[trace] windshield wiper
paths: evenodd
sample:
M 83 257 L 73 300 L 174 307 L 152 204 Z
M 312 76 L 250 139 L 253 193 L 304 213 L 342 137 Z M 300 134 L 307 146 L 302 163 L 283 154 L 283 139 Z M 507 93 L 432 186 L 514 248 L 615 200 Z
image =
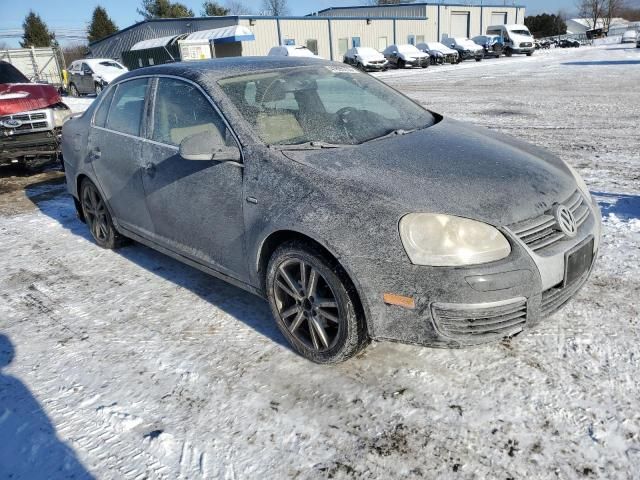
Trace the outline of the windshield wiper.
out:
M 361 143 L 366 143 L 377 140 L 380 140 L 396 136 L 402 136 L 416 131 L 420 129 L 421 128 L 415 128 L 411 129 L 396 129 L 389 132 L 378 137 L 375 137 L 370 139 L 363 142 Z
M 279 150 L 316 150 L 334 148 L 340 148 L 345 147 L 351 145 L 343 144 L 335 144 L 326 142 L 318 141 L 311 141 L 297 144 L 272 144 L 268 147 Z

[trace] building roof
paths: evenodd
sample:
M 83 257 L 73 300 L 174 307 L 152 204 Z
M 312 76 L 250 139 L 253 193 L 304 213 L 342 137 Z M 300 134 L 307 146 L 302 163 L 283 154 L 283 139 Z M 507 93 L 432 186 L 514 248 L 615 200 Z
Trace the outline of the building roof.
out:
M 349 6 L 329 7 L 309 15 L 319 15 L 326 12 L 343 10 L 348 9 L 360 9 L 383 8 L 412 7 L 419 6 L 435 6 L 458 7 L 470 7 L 497 8 L 526 8 L 525 5 L 513 4 L 514 5 L 498 4 L 471 5 L 468 3 L 445 3 L 433 1 L 431 2 L 426 2 L 404 3 L 380 5 L 357 5 Z

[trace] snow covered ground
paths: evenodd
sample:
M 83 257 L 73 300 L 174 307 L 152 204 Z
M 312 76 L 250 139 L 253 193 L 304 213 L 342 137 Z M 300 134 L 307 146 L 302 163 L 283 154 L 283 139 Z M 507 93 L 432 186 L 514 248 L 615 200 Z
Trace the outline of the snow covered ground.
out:
M 50 172 L 32 177 L 0 177 L 0 479 L 12 468 L 28 479 L 96 476 L 100 478 L 523 478 L 629 478 L 637 476 L 640 463 L 640 144 L 640 50 L 615 46 L 548 51 L 533 56 L 410 71 L 390 71 L 377 76 L 440 113 L 519 136 L 554 151 L 579 169 L 600 202 L 605 219 L 600 259 L 589 283 L 563 311 L 511 341 L 463 350 L 438 350 L 387 343 L 375 344 L 347 364 L 319 367 L 295 355 L 275 328 L 264 301 L 136 244 L 115 252 L 97 249 L 76 217 L 59 175 Z

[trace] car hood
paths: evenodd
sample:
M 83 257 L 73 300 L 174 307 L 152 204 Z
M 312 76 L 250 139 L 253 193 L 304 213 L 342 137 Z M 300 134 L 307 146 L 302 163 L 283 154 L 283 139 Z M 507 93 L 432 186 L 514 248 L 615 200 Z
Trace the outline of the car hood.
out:
M 428 57 L 428 54 L 419 51 L 417 52 L 399 52 L 399 56 L 400 56 L 404 59 L 415 59 L 424 58 Z
M 533 44 L 534 40 L 532 37 L 522 35 L 514 34 L 510 32 L 509 31 L 509 36 L 510 38 L 516 46 L 520 44 L 521 43 L 529 43 Z
M 375 53 L 371 52 L 373 53 L 359 53 L 357 54 L 362 60 L 367 61 L 384 61 L 385 59 L 384 55 L 380 53 Z
M 56 88 L 50 85 L 31 83 L 17 83 L 13 84 L 0 84 L 0 115 L 8 115 L 26 111 L 34 110 L 48 107 L 61 102 L 61 98 Z
M 326 175 L 344 180 L 361 189 L 364 209 L 367 202 L 376 197 L 389 204 L 396 204 L 401 211 L 442 213 L 476 219 L 497 226 L 504 226 L 542 214 L 555 203 L 570 196 L 577 189 L 573 176 L 562 161 L 545 150 L 508 136 L 448 119 L 444 119 L 431 127 L 408 134 L 374 141 L 353 147 L 307 151 L 285 151 L 289 158 L 317 169 L 319 175 Z
M 120 69 L 113 67 L 101 67 L 99 68 L 95 68 L 93 76 L 96 80 L 100 78 L 109 83 L 117 78 L 127 72 L 127 70 Z

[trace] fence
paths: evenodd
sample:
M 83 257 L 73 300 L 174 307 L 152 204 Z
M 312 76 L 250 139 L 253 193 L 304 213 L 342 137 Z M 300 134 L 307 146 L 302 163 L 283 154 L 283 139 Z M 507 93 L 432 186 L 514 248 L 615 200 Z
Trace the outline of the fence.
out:
M 0 50 L 0 59 L 9 62 L 24 74 L 30 80 L 36 82 L 44 82 L 52 84 L 59 87 L 63 85 L 62 67 L 63 63 L 62 55 L 59 49 L 50 47 L 46 48 L 35 48 L 30 48 L 10 49 Z

